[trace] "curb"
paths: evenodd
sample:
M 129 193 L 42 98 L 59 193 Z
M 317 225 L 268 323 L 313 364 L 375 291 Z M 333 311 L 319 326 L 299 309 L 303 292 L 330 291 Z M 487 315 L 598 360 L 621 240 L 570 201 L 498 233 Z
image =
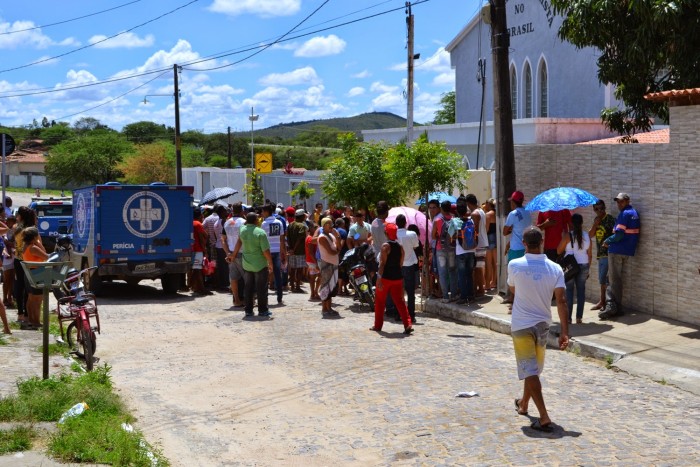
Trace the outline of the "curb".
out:
M 422 307 L 424 311 L 439 316 L 449 318 L 461 323 L 482 327 L 503 334 L 511 335 L 511 325 L 510 321 L 492 316 L 486 313 L 477 310 L 473 310 L 449 303 L 443 303 L 432 300 L 427 300 Z M 612 357 L 612 362 L 617 362 L 626 355 L 624 351 L 594 343 L 578 338 L 571 338 L 569 346 L 567 350 L 582 356 L 603 360 L 608 360 Z M 555 322 L 550 328 L 547 344 L 551 347 L 558 347 L 558 340 L 560 333 L 560 326 Z
M 603 345 L 581 338 L 572 337 L 567 351 L 580 356 L 592 358 L 607 362 L 608 366 L 633 375 L 646 377 L 661 384 L 670 384 L 700 396 L 700 372 L 645 359 L 619 349 Z M 421 308 L 425 312 L 442 317 L 448 318 L 460 323 L 482 327 L 503 334 L 511 335 L 510 321 L 490 315 L 481 311 L 467 308 L 450 303 L 442 303 L 436 300 L 427 299 Z M 557 348 L 560 331 L 559 323 L 553 323 L 550 329 L 548 337 L 548 346 Z

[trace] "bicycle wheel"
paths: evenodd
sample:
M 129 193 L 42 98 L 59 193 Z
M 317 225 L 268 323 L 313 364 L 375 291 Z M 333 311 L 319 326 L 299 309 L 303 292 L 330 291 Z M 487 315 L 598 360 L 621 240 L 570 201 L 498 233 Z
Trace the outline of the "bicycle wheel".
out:
M 78 339 L 76 323 L 75 321 L 72 321 L 68 327 L 66 333 L 66 340 L 69 347 L 79 358 L 84 358 L 84 352 L 82 352 L 82 345 Z M 89 334 L 90 338 L 89 340 L 91 344 L 92 355 L 94 356 L 96 349 L 96 337 L 95 332 L 91 330 Z
M 93 360 L 94 348 L 93 344 L 95 340 L 94 332 L 90 328 L 89 321 L 83 321 L 83 327 L 81 333 L 82 340 L 81 344 L 83 351 L 87 371 L 93 371 Z

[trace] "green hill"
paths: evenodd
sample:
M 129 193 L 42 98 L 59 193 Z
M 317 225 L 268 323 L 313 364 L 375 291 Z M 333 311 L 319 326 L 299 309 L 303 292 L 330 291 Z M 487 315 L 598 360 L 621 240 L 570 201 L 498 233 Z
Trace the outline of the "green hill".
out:
M 346 132 L 353 132 L 359 135 L 362 130 L 406 127 L 406 119 L 397 115 L 386 112 L 372 112 L 351 117 L 324 119 L 280 124 L 267 128 L 254 131 L 255 137 L 272 138 L 280 138 L 284 140 L 288 140 L 296 138 L 300 133 L 307 130 L 311 130 L 315 127 L 322 126 L 337 129 Z M 250 132 L 240 132 L 235 135 L 242 137 L 250 136 Z

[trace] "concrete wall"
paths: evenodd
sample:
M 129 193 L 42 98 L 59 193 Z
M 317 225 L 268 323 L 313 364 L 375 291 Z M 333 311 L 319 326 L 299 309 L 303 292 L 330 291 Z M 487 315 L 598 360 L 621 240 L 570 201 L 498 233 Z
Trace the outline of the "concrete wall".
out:
M 700 119 L 700 106 L 671 107 L 671 139 L 669 144 L 559 145 L 540 145 L 516 146 L 516 163 L 517 187 L 525 193 L 527 202 L 540 192 L 559 185 L 580 187 L 605 200 L 609 212 L 615 217 L 618 213 L 613 198 L 619 192 L 627 192 L 631 197 L 631 203 L 639 212 L 642 224 L 640 241 L 637 252 L 631 263 L 631 272 L 625 278 L 623 306 L 655 315 L 679 320 L 687 323 L 700 324 L 700 311 L 694 289 L 700 282 L 700 250 L 697 246 L 697 234 L 700 230 L 700 217 L 692 207 L 700 190 L 700 128 L 697 124 Z M 594 259 L 587 287 L 588 299 L 598 299 L 597 263 Z M 584 226 L 591 227 L 593 216 L 592 208 L 576 210 L 584 216 Z
M 212 167 L 196 167 L 192 168 L 183 168 L 183 185 L 194 186 L 194 199 L 201 199 L 203 195 L 215 188 L 230 187 L 238 190 L 238 193 L 224 200 L 226 202 L 231 204 L 238 202 L 246 203 L 244 186 L 246 182 L 247 173 L 247 169 L 224 169 Z

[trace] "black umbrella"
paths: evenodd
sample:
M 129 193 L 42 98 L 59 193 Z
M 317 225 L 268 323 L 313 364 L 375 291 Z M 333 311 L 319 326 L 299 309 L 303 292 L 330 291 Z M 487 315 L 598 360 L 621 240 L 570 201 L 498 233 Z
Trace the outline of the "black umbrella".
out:
M 220 199 L 227 198 L 237 193 L 239 191 L 229 187 L 223 187 L 221 188 L 216 188 L 210 191 L 203 196 L 200 201 L 200 205 L 214 202 Z

